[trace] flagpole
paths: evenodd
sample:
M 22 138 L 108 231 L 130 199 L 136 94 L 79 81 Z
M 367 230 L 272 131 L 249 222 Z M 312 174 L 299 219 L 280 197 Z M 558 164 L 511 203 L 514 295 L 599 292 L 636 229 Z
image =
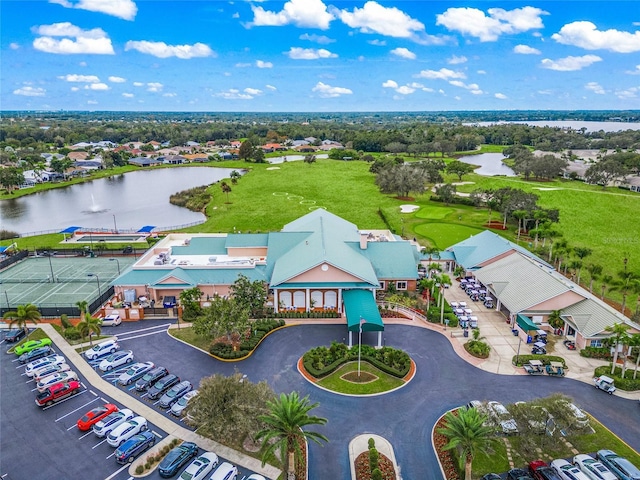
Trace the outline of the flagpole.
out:
M 362 328 L 362 324 L 366 322 L 366 320 L 362 318 L 360 318 L 359 327 L 359 342 L 358 363 L 358 377 L 360 377 L 361 369 L 361 342 Z

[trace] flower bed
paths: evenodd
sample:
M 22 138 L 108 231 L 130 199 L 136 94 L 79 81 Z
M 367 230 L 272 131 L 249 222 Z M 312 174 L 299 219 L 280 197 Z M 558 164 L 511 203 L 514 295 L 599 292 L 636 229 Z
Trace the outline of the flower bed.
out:
M 372 480 L 372 479 L 369 461 L 369 451 L 362 452 L 356 459 L 355 464 L 356 480 Z M 396 480 L 396 475 L 395 470 L 391 461 L 383 454 L 379 454 L 378 467 L 382 474 L 381 480 Z
M 435 450 L 445 475 L 445 480 L 461 480 L 461 476 L 457 465 L 451 451 L 446 451 L 442 449 L 447 445 L 448 441 L 447 437 L 439 433 L 438 430 L 446 426 L 443 415 L 436 424 L 433 430 L 433 442 Z

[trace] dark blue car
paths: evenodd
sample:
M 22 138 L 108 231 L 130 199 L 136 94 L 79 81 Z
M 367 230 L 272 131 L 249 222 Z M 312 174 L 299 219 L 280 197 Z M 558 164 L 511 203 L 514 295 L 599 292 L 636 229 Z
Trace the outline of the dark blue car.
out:
M 174 476 L 180 468 L 190 460 L 198 455 L 198 447 L 195 443 L 189 442 L 185 442 L 180 445 L 169 452 L 159 465 L 158 470 L 161 477 L 168 478 Z
M 116 449 L 115 454 L 116 461 L 121 464 L 132 463 L 137 456 L 142 453 L 155 444 L 155 435 L 149 431 L 145 431 L 132 437 L 126 441 Z

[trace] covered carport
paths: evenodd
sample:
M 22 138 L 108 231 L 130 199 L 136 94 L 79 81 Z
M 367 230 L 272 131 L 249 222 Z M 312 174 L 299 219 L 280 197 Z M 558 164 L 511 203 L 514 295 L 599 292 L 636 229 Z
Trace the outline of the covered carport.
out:
M 354 289 L 352 290 L 344 290 L 342 294 L 344 309 L 347 321 L 349 336 L 349 347 L 353 346 L 353 332 L 372 331 L 378 331 L 378 336 L 377 347 L 382 347 L 382 333 L 384 330 L 384 325 L 372 291 L 363 289 Z

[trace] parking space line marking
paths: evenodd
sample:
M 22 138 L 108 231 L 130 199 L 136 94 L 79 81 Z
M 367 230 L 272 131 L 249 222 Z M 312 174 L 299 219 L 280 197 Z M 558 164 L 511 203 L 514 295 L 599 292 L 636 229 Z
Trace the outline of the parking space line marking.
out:
M 62 404 L 71 399 L 87 392 L 87 390 L 83 390 L 77 394 L 66 398 L 65 399 L 58 402 L 51 404 L 53 405 L 43 407 L 42 410 L 44 411 L 49 409 L 55 406 Z
M 159 438 L 162 439 L 163 437 L 158 433 L 154 430 L 151 430 L 152 433 Z
M 36 388 L 31 389 L 31 393 L 32 392 L 37 390 L 37 386 Z
M 81 440 L 94 432 L 92 430 L 91 431 L 90 429 L 89 431 L 77 439 L 80 440 Z
M 134 389 L 135 388 L 135 384 L 127 389 L 129 390 L 127 391 L 130 391 Z
M 83 388 L 87 389 L 86 384 L 85 386 L 84 382 L 81 382 L 81 384 L 83 387 Z
M 122 341 L 144 337 L 158 334 L 163 333 L 167 330 L 161 330 L 159 331 L 153 332 L 139 335 L 133 336 L 119 340 L 119 342 Z
M 100 445 L 106 442 L 107 441 L 106 437 L 105 439 L 101 441 L 92 447 L 92 449 L 94 449 Z
M 98 399 L 94 398 L 81 406 L 59 418 L 54 421 L 57 422 L 74 413 L 92 403 Z M 86 392 L 88 390 L 84 390 L 82 393 Z M 71 398 L 73 397 L 68 397 Z
M 70 427 L 66 429 L 68 430 L 66 431 L 69 431 L 75 428 L 77 428 L 77 425 L 75 424 Z
M 157 401 L 153 403 L 153 406 L 157 405 L 160 401 L 161 400 L 157 400 Z
M 95 396 L 97 396 L 97 395 L 94 391 L 90 390 L 88 391 Z
M 18 359 L 20 358 L 17 358 L 11 361 L 13 363 L 20 360 Z
M 100 397 L 102 401 L 104 401 L 106 403 L 111 403 L 103 397 Z
M 136 330 L 134 330 L 120 334 L 117 337 L 119 342 L 122 339 L 121 336 L 125 336 L 134 333 L 136 333 L 150 330 L 157 329 L 170 326 L 171 324 L 169 323 L 168 323 L 160 325 Z
M 148 392 L 143 393 L 145 394 L 140 395 L 140 398 L 143 398 L 148 395 Z
M 129 466 L 129 464 L 126 464 L 124 465 L 111 475 L 104 480 L 110 480 L 115 477 L 126 468 L 130 467 Z M 108 456 L 107 458 L 109 458 Z M 114 453 L 115 455 L 115 452 Z
M 104 458 L 107 459 L 108 459 L 114 456 L 115 454 L 115 449 L 114 452 L 108 456 Z M 110 476 L 109 478 L 111 478 Z

